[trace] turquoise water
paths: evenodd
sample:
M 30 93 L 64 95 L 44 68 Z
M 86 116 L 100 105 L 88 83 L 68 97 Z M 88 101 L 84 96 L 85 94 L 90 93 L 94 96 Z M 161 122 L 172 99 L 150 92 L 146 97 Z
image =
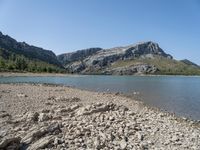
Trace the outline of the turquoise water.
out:
M 6 77 L 0 77 L 0 83 L 32 82 L 37 83 L 44 83 L 61 84 L 69 86 L 73 86 L 82 89 L 97 91 L 101 91 L 122 92 L 127 94 L 131 94 L 136 93 L 139 101 L 140 100 L 144 102 L 149 105 L 157 107 L 167 111 L 172 112 L 180 116 L 190 117 L 194 119 L 200 120 L 200 77 L 194 77 L 172 76 L 118 76 L 90 75 L 85 76 L 67 76 L 57 77 L 59 76 L 51 77 Z

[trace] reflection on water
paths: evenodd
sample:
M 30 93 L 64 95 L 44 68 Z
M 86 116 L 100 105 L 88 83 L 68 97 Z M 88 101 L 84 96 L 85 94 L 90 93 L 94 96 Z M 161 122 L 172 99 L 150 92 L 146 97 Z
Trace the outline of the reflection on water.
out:
M 158 107 L 167 111 L 174 112 L 178 115 L 189 117 L 191 116 L 194 119 L 200 119 L 200 77 L 193 77 L 171 76 L 111 76 L 95 75 L 97 76 L 90 75 L 85 76 L 80 76 L 72 77 L 74 76 L 50 77 L 0 77 L 0 83 L 17 82 L 24 82 L 45 83 L 62 84 L 72 86 L 83 89 L 98 91 L 122 92 L 130 94 L 133 94 L 133 92 L 140 92 L 140 99 L 147 104 Z

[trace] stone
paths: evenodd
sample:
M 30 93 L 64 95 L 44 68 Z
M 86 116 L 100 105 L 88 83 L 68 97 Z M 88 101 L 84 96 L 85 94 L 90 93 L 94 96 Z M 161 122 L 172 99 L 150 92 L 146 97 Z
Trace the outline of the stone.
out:
M 180 141 L 179 140 L 178 136 L 174 135 L 173 137 L 172 135 L 171 141 L 178 142 L 176 141 Z
M 48 136 L 43 138 L 42 138 L 38 140 L 32 144 L 26 149 L 29 150 L 36 150 L 43 149 L 48 147 L 49 149 L 49 146 L 52 142 L 53 144 L 54 138 L 53 136 Z
M 123 141 L 120 141 L 120 146 L 122 150 L 126 149 L 127 145 L 127 142 L 125 140 L 121 140 Z
M 4 129 L 6 130 L 2 130 L 1 128 L 0 133 L 0 137 L 2 137 L 6 136 L 6 135 L 8 132 L 8 130 Z
M 44 109 L 40 112 L 45 113 L 50 113 L 50 110 L 46 109 Z
M 62 125 L 56 122 L 51 124 L 47 127 L 47 132 L 53 133 L 56 132 L 56 134 L 57 134 L 61 132 L 61 127 Z
M 142 141 L 144 137 L 141 133 L 137 132 L 137 136 L 140 141 Z
M 160 113 L 159 111 L 146 107 L 142 109 L 136 105 L 131 110 L 131 107 L 126 107 L 121 104 L 117 105 L 114 103 L 110 102 L 86 104 L 77 102 L 77 103 L 56 104 L 53 107 L 36 112 L 25 113 L 24 115 L 14 115 L 11 119 L 13 123 L 8 125 L 7 122 L 0 122 L 4 125 L 0 127 L 0 142 L 2 144 L 4 139 L 12 135 L 15 137 L 23 137 L 19 142 L 11 142 L 9 141 L 4 144 L 7 149 L 14 149 L 19 147 L 29 149 L 102 149 L 106 150 L 113 149 L 144 149 L 192 149 L 192 147 L 199 148 L 198 142 L 200 137 L 198 127 L 193 128 L 190 123 L 184 121 L 183 123 L 178 120 L 174 120 L 174 118 L 166 113 Z M 0 111 L 0 113 L 7 113 L 4 111 Z M 6 133 L 2 132 L 1 131 L 6 131 Z
M 148 143 L 144 142 L 140 144 L 141 147 L 140 148 L 144 150 L 147 150 L 148 148 Z
M 30 132 L 26 134 L 27 135 L 22 138 L 22 142 L 27 144 L 31 143 L 36 140 L 40 138 L 46 134 L 47 133 L 47 129 L 43 127 L 41 128 L 33 128 L 31 132 L 30 130 Z
M 100 137 L 95 137 L 94 140 L 94 144 L 95 148 L 98 148 L 100 145 Z
M 74 105 L 73 105 L 69 108 L 73 111 L 79 108 L 80 106 L 76 104 Z
M 131 116 L 135 115 L 135 112 L 134 112 L 130 110 L 126 112 L 128 113 L 127 114 Z
M 38 121 L 42 122 L 45 121 L 49 120 L 51 118 L 48 114 L 44 113 L 40 113 L 38 117 Z
M 22 93 L 18 93 L 17 96 L 20 97 L 28 97 L 26 94 Z
M 114 121 L 115 119 L 115 117 L 114 116 L 110 116 L 109 119 L 110 121 Z
M 58 145 L 64 143 L 64 140 L 60 138 L 57 138 L 57 136 L 54 140 L 54 145 Z
M 45 105 L 53 105 L 53 103 L 49 102 L 45 102 Z
M 76 111 L 77 116 L 81 116 L 87 114 L 87 112 L 86 108 L 82 107 L 81 108 L 77 110 L 77 113 Z
M 3 118 L 10 117 L 12 116 L 8 113 L 4 112 L 0 114 L 0 118 Z
M 23 143 L 27 143 L 28 144 L 33 142 L 43 137 L 47 134 L 55 134 L 55 135 L 61 132 L 60 125 L 57 123 L 53 123 L 48 126 L 40 127 L 34 127 L 31 129 L 29 131 L 26 135 L 26 136 L 23 137 L 22 140 Z
M 81 99 L 77 97 L 72 97 L 70 100 L 70 102 L 77 102 L 81 101 Z
M 20 145 L 21 138 L 19 137 L 13 137 L 11 138 L 4 138 L 0 143 L 0 149 L 8 149 L 10 147 L 11 148 L 12 147 L 14 149 L 19 149 Z
M 37 122 L 38 120 L 39 113 L 37 112 L 30 112 L 32 113 L 28 113 L 27 118 L 28 121 L 32 121 Z

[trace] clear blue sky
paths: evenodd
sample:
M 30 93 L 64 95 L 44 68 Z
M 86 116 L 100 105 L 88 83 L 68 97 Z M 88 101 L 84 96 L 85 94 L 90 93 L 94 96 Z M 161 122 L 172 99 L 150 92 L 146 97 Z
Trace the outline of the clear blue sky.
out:
M 150 40 L 159 43 L 160 47 L 172 55 L 177 59 L 187 58 L 199 64 L 200 64 L 200 0 L 0 0 L 0 31 L 13 37 L 19 41 L 24 41 L 30 44 L 52 50 L 57 54 L 92 47 L 98 47 L 107 48 L 124 45 L 132 44 L 141 41 L 146 41 Z

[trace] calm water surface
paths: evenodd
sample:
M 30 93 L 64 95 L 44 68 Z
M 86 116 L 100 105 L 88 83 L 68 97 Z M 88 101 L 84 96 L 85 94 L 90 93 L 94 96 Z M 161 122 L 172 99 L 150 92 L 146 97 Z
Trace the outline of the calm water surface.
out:
M 0 83 L 32 82 L 37 83 L 46 83 L 61 84 L 70 86 L 74 86 L 78 88 L 83 89 L 98 91 L 122 92 L 129 94 L 133 94 L 135 92 L 139 93 L 139 99 L 149 105 L 161 108 L 161 109 L 176 113 L 178 115 L 200 120 L 200 77 L 193 77 L 171 76 L 117 76 L 90 75 L 86 76 L 67 76 L 57 77 L 59 76 L 51 77 L 0 77 Z

